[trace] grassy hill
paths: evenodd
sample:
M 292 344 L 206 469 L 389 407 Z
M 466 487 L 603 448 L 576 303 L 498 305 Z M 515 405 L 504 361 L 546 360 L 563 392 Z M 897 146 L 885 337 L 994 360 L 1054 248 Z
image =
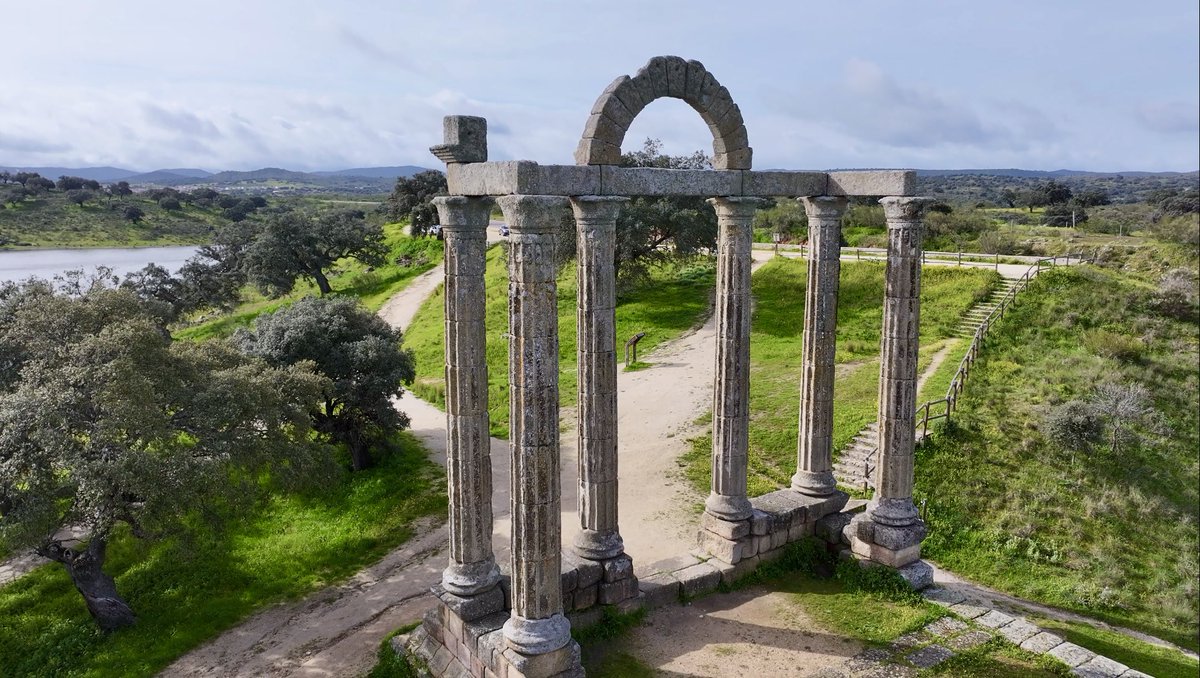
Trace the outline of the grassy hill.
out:
M 154 201 L 136 194 L 115 199 L 99 198 L 79 206 L 69 201 L 63 191 L 51 191 L 0 209 L 0 248 L 130 246 L 197 244 L 209 242 L 216 227 L 230 222 L 221 215 L 221 208 L 206 209 L 186 204 L 177 210 L 165 210 Z M 141 209 L 145 214 L 136 224 L 124 217 L 124 207 L 133 205 Z

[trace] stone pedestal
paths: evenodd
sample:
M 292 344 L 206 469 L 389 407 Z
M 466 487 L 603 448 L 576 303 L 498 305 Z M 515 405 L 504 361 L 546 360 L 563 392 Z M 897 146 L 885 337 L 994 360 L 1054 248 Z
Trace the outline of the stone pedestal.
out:
M 499 580 L 499 572 L 492 550 L 492 478 L 487 400 L 488 382 L 485 349 L 485 307 L 484 276 L 487 229 L 492 199 L 454 196 L 434 198 L 443 229 L 445 246 L 445 332 L 447 447 L 447 473 L 449 508 L 449 565 L 443 573 L 442 584 L 446 591 L 459 596 L 477 595 L 493 588 Z
M 705 504 L 706 512 L 715 518 L 727 521 L 741 521 L 750 518 L 752 508 L 747 497 L 749 401 L 749 354 L 751 303 L 750 287 L 751 267 L 752 220 L 761 199 L 741 197 L 722 197 L 708 200 L 716 210 L 718 225 L 716 300 L 717 330 L 713 417 L 712 482 L 710 494 Z
M 815 497 L 827 496 L 836 490 L 836 481 L 832 472 L 832 441 L 837 309 L 840 268 L 840 241 L 841 219 L 848 202 L 846 198 L 824 196 L 803 199 L 808 218 L 808 262 L 803 338 L 797 469 L 791 483 L 794 490 Z
M 601 561 L 620 556 L 625 548 L 618 527 L 617 372 L 615 324 L 616 287 L 614 262 L 617 216 L 628 198 L 587 196 L 571 198 L 577 226 L 577 347 L 579 378 L 578 383 L 578 505 L 581 530 L 573 540 L 576 553 L 586 559 Z
M 508 261 L 509 273 L 509 332 L 511 489 L 512 614 L 503 627 L 503 636 L 509 648 L 525 656 L 552 653 L 571 642 L 569 623 L 563 615 L 560 579 L 561 563 L 560 539 L 561 535 L 558 417 L 558 339 L 556 290 L 555 241 L 568 200 L 551 196 L 509 195 L 498 199 L 510 229 Z
M 922 223 L 921 214 L 926 200 L 919 198 L 890 197 L 882 199 L 888 228 L 888 245 L 881 356 L 878 459 L 875 481 L 875 493 L 864 514 L 855 518 L 849 527 L 852 551 L 861 558 L 897 568 L 918 561 L 925 528 L 912 498 L 914 475 L 914 442 L 919 326 Z

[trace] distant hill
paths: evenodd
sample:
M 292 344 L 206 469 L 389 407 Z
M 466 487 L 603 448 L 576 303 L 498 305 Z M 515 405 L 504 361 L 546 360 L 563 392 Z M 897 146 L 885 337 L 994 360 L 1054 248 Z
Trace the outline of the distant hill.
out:
M 429 170 L 427 168 L 416 166 L 391 166 L 385 167 L 354 168 L 334 171 L 318 171 L 312 173 L 321 176 L 335 176 L 396 179 L 402 177 L 410 177 L 418 173 Z
M 167 168 L 154 171 L 158 172 L 162 172 L 186 177 L 199 178 L 211 177 L 214 173 L 203 169 L 195 168 Z
M 157 170 L 151 172 L 134 175 L 125 179 L 124 180 L 135 186 L 140 185 L 146 185 L 171 186 L 190 183 L 204 177 L 191 176 L 183 174 L 170 170 Z
M 932 177 L 966 175 L 1056 179 L 1072 177 L 1175 177 L 1192 174 L 1197 172 L 1166 172 L 1132 171 L 1104 172 L 1062 169 L 1050 171 L 1016 169 L 920 169 L 916 170 L 918 177 Z
M 14 167 L 0 166 L 0 170 L 4 170 L 12 172 L 35 172 L 44 177 L 55 180 L 61 176 L 73 176 L 103 182 L 108 182 L 124 180 L 139 173 L 130 170 L 108 166 L 79 168 L 53 167 Z

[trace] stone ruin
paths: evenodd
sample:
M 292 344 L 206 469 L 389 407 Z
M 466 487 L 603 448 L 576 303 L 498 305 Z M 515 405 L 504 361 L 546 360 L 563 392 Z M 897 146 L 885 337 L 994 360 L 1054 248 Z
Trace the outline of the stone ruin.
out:
M 430 149 L 446 166 L 450 196 L 435 199 L 445 239 L 445 325 L 449 563 L 434 593 L 439 601 L 407 644 L 432 676 L 516 677 L 583 676 L 579 645 L 571 638 L 571 624 L 596 623 L 603 605 L 627 611 L 715 589 L 782 554 L 782 546 L 817 532 L 863 563 L 894 567 L 918 587 L 930 582 L 930 567 L 918 558 L 925 528 L 912 499 L 923 199 L 914 197 L 914 171 L 753 171 L 747 131 L 736 102 L 700 62 L 670 56 L 652 58 L 634 77 L 620 76 L 600 95 L 589 116 L 572 167 L 524 161 L 488 162 L 485 118 L 446 116 L 443 143 Z M 618 461 L 614 252 L 617 215 L 629 196 L 708 196 L 718 218 L 716 305 L 718 324 L 713 406 L 712 485 L 699 525 L 699 548 L 711 558 L 639 581 L 618 529 Z M 797 468 L 789 488 L 752 498 L 747 497 L 752 218 L 763 197 L 800 198 L 809 218 L 808 278 L 805 306 Z M 836 311 L 839 281 L 840 222 L 850 196 L 882 197 L 888 232 L 879 399 L 879 452 L 874 497 L 862 513 L 843 512 L 849 496 L 837 488 L 831 468 Z M 511 570 L 503 577 L 492 550 L 493 523 L 484 321 L 486 230 L 494 197 L 508 225 L 511 499 Z M 555 241 L 567 206 L 574 212 L 578 247 L 578 531 L 567 553 L 561 547 L 558 360 Z M 713 133 L 713 171 L 618 167 L 622 138 L 643 107 L 661 97 L 681 98 L 698 112 Z

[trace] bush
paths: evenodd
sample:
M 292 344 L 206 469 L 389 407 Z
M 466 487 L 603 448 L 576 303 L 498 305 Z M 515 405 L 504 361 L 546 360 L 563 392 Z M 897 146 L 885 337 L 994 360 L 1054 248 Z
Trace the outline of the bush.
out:
M 1072 452 L 1072 456 L 1077 452 L 1088 452 L 1092 446 L 1100 441 L 1103 431 L 1103 422 L 1091 404 L 1081 400 L 1072 400 L 1056 407 L 1047 414 L 1043 423 L 1044 433 L 1049 440 L 1066 450 Z
M 1160 240 L 1194 246 L 1200 244 L 1200 216 L 1194 213 L 1162 218 L 1151 224 L 1149 228 L 1151 235 Z
M 1145 344 L 1141 339 L 1127 335 L 1115 333 L 1102 329 L 1095 329 L 1084 334 L 1084 345 L 1093 353 L 1100 356 L 1126 362 L 1135 362 L 1140 358 L 1145 349 Z
M 1158 289 L 1152 298 L 1151 305 L 1159 314 L 1181 320 L 1194 322 L 1198 314 L 1198 300 L 1197 285 L 1194 275 L 1185 269 L 1172 269 L 1163 276 Z

